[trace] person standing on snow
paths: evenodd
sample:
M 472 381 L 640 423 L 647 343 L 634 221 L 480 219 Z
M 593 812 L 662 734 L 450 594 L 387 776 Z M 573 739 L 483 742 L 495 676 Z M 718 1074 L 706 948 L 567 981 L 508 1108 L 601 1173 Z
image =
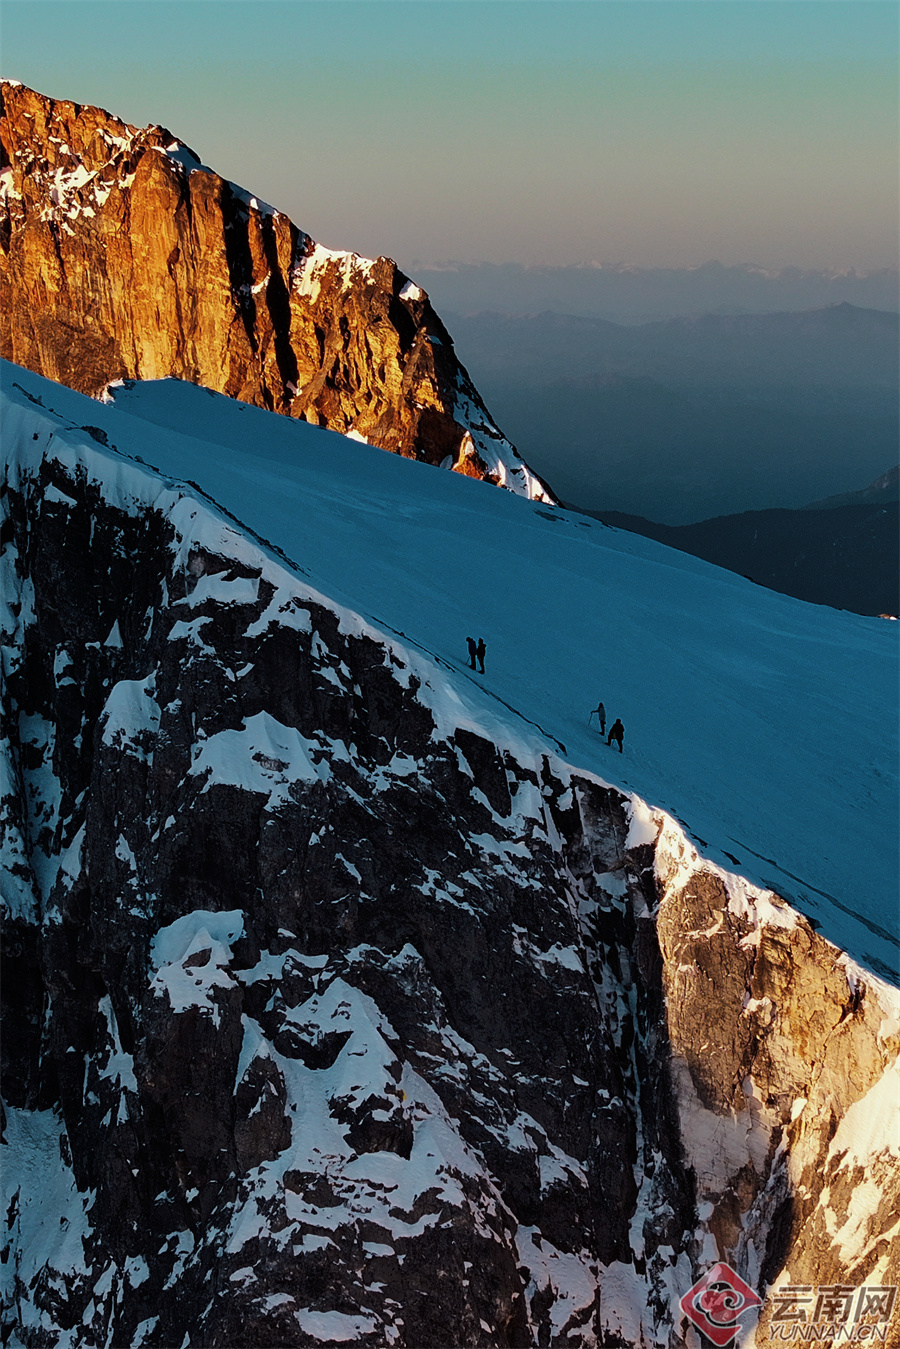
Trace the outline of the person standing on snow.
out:
M 485 674 L 484 663 L 484 659 L 486 652 L 486 645 L 483 638 L 479 638 L 476 649 L 476 653 L 481 667 L 480 672 Z
M 624 752 L 622 743 L 624 732 L 624 725 L 618 717 L 615 722 L 611 726 L 607 740 L 608 746 L 614 739 L 617 741 L 620 753 Z
M 471 637 L 467 637 L 466 639 L 469 657 L 469 667 L 474 670 L 476 669 L 476 656 L 477 650 L 475 640 Z
M 602 701 L 600 701 L 595 711 L 599 721 L 601 735 L 606 734 L 606 714 L 604 705 Z

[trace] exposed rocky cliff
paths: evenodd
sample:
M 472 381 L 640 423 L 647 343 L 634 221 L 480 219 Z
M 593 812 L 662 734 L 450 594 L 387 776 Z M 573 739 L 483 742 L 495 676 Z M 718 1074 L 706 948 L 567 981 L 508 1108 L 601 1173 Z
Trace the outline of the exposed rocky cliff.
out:
M 787 905 L 703 860 L 671 819 L 569 764 L 559 752 L 447 717 L 454 675 L 406 642 L 330 601 L 191 489 L 164 479 L 14 391 L 3 416 L 11 466 L 4 524 L 7 925 L 3 958 L 7 1328 L 23 1344 L 206 1346 L 700 1346 L 678 1300 L 713 1260 L 726 1258 L 762 1296 L 783 1284 L 834 1287 L 899 1283 L 900 1167 L 887 1122 L 896 1106 L 900 1015 L 897 993 L 854 966 Z M 755 1344 L 771 1342 L 766 1302 Z
M 191 150 L 161 126 L 136 129 L 98 108 L 47 98 L 15 82 L 2 82 L 0 185 L 0 355 L 94 397 L 118 379 L 176 376 L 271 410 L 357 436 L 379 447 L 490 481 L 531 497 L 552 500 L 552 495 L 496 427 L 454 352 L 451 338 L 424 293 L 388 257 L 371 260 L 321 247 L 282 214 L 205 167 Z

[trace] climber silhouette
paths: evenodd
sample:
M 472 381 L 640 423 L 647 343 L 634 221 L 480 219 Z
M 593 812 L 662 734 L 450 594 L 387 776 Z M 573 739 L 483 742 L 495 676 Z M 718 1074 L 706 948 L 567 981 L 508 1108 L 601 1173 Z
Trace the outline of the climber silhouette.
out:
M 469 657 L 469 665 L 471 669 L 476 670 L 476 663 L 475 665 L 477 650 L 475 640 L 471 637 L 467 637 L 466 639 Z
M 484 659 L 486 651 L 486 646 L 483 638 L 479 638 L 476 649 L 477 657 L 481 667 L 480 672 L 485 673 L 484 664 Z
M 622 743 L 624 732 L 624 725 L 618 717 L 615 722 L 611 726 L 607 740 L 608 746 L 613 740 L 617 741 L 620 753 L 624 752 Z

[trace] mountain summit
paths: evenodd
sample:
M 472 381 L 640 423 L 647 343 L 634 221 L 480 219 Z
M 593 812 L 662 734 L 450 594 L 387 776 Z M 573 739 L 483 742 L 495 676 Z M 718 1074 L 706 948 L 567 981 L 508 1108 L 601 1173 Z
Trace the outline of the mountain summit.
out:
M 533 499 L 552 501 L 554 496 L 493 423 L 426 294 L 387 257 L 371 260 L 321 247 L 277 210 L 210 170 L 186 145 L 161 126 L 136 129 L 97 107 L 51 99 L 13 81 L 3 81 L 0 117 L 0 283 L 3 289 L 0 349 L 4 357 L 94 397 L 117 381 L 175 376 L 267 409 L 351 435 L 381 448 L 491 482 Z

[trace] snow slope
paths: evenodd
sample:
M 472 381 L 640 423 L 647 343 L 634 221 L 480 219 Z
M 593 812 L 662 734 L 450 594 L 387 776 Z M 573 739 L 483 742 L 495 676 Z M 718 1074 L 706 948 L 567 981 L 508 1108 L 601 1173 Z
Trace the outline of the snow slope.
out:
M 898 625 L 792 600 L 666 547 L 562 510 L 490 490 L 480 482 L 449 474 L 173 380 L 114 389 L 115 403 L 105 406 L 4 362 L 5 429 L 21 427 L 37 399 L 73 429 L 63 433 L 104 456 L 135 456 L 171 482 L 191 483 L 296 567 L 314 588 L 456 672 L 451 684 L 458 719 L 554 739 L 570 763 L 631 791 L 680 820 L 707 857 L 788 899 L 861 964 L 897 981 L 898 771 L 897 721 Z M 599 697 L 626 726 L 624 756 L 602 742 L 587 716 Z M 466 667 L 465 638 L 471 634 L 487 641 L 486 675 L 475 675 Z

